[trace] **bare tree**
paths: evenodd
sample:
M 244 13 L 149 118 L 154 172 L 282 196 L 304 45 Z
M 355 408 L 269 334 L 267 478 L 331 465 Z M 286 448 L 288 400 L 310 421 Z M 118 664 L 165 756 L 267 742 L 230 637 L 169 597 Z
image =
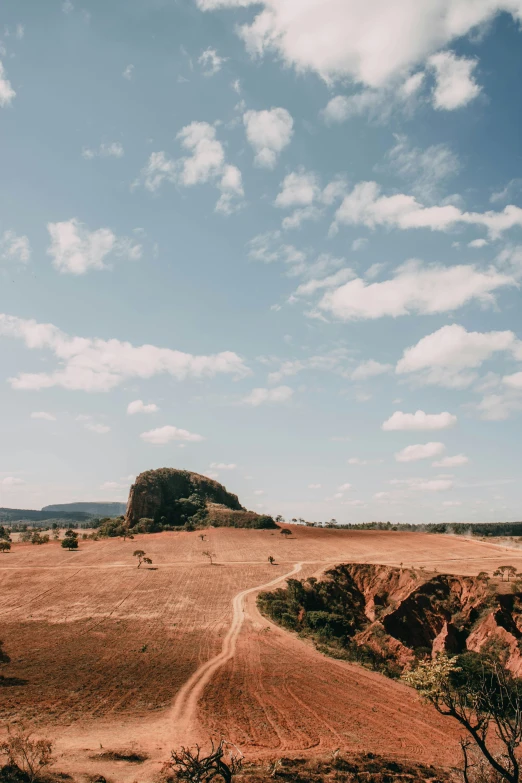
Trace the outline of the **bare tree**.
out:
M 45 739 L 34 740 L 29 732 L 24 731 L 23 727 L 17 727 L 13 732 L 9 730 L 7 739 L 0 744 L 0 755 L 6 756 L 8 765 L 17 768 L 23 772 L 30 783 L 34 782 L 45 768 L 53 763 L 52 748 L 52 742 Z
M 206 557 L 208 557 L 212 566 L 213 562 L 213 558 L 217 557 L 216 556 L 215 553 L 214 553 L 209 550 L 204 550 L 202 554 Z
M 164 775 L 175 774 L 176 779 L 187 781 L 191 783 L 209 783 L 216 778 L 220 778 L 225 783 L 232 783 L 233 776 L 241 770 L 243 758 L 243 754 L 233 745 L 222 739 L 216 747 L 213 741 L 211 752 L 204 756 L 198 744 L 194 750 L 184 747 L 179 751 L 172 751 L 170 760 L 164 764 L 162 771 Z

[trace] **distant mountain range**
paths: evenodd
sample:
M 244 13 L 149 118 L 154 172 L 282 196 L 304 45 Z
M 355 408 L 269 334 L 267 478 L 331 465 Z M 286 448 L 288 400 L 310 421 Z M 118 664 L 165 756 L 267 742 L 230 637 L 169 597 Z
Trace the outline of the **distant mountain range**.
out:
M 41 510 L 27 509 L 0 508 L 0 522 L 44 522 L 48 520 L 80 523 L 85 522 L 94 517 L 116 517 L 125 513 L 126 504 L 119 502 L 79 502 L 66 504 L 56 504 L 45 506 Z

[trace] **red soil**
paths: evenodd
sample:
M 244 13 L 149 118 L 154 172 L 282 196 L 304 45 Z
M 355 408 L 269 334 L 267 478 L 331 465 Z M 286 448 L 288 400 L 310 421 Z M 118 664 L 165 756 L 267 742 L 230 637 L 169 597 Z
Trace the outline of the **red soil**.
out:
M 14 545 L 10 554 L 0 555 L 0 637 L 13 662 L 1 669 L 12 685 L 0 689 L 0 719 L 6 722 L 23 719 L 57 742 L 60 770 L 117 775 L 119 781 L 136 780 L 137 766 L 121 762 L 91 760 L 102 744 L 105 750 L 133 746 L 151 757 L 139 770 L 139 780 L 150 780 L 172 747 L 221 734 L 238 743 L 249 758 L 298 754 L 312 755 L 337 748 L 369 751 L 423 761 L 449 764 L 455 760 L 457 730 L 448 719 L 441 718 L 408 688 L 363 668 L 321 656 L 313 647 L 261 618 L 255 606 L 255 592 L 278 577 L 284 578 L 302 563 L 299 576 L 308 576 L 340 562 L 371 562 L 470 575 L 508 563 L 522 571 L 522 551 L 460 538 L 414 533 L 322 530 L 292 526 L 294 536 L 288 539 L 273 531 L 212 529 L 202 543 L 197 533 L 166 533 L 139 537 L 133 540 L 81 541 L 79 552 L 67 552 L 54 542 L 43 546 Z M 142 547 L 153 560 L 153 570 L 137 568 L 131 552 Z M 208 548 L 217 554 L 217 565 L 211 566 L 201 553 Z M 273 555 L 278 565 L 269 566 L 267 556 Z

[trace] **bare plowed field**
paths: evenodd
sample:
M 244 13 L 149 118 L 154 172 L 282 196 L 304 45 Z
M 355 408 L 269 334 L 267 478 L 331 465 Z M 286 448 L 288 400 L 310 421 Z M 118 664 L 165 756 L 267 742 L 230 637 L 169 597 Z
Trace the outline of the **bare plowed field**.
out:
M 522 572 L 522 551 L 449 536 L 391 532 L 318 530 L 297 527 L 288 541 L 277 532 L 227 529 L 209 530 L 204 542 L 194 533 L 166 533 L 139 537 L 132 541 L 80 542 L 79 552 L 67 552 L 55 543 L 39 546 L 16 544 L 10 554 L 0 555 L 0 636 L 12 663 L 1 667 L 5 685 L 0 688 L 0 725 L 21 719 L 57 741 L 62 770 L 97 772 L 114 777 L 115 762 L 93 759 L 96 749 L 135 746 L 151 757 L 140 769 L 139 780 L 150 779 L 172 746 L 223 734 L 240 745 L 250 757 L 319 753 L 337 748 L 370 751 L 425 761 L 450 763 L 455 752 L 456 728 L 420 702 L 410 689 L 363 668 L 321 656 L 312 646 L 270 624 L 255 608 L 256 591 L 292 573 L 302 578 L 341 562 L 367 562 L 420 567 L 462 574 L 475 574 L 509 562 Z M 118 781 L 137 779 L 137 767 L 118 761 Z M 138 567 L 131 553 L 141 547 L 153 561 L 152 568 Z M 217 563 L 211 566 L 202 551 L 214 551 Z M 267 556 L 274 555 L 277 565 L 269 566 Z

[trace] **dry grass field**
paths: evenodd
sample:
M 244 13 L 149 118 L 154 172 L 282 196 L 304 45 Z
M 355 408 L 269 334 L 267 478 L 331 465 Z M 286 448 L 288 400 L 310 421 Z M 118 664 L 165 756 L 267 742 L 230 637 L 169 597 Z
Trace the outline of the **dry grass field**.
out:
M 43 546 L 16 543 L 10 553 L 0 555 L 0 637 L 12 662 L 2 668 L 6 684 L 0 690 L 0 733 L 11 722 L 21 721 L 56 741 L 61 771 L 99 773 L 123 781 L 134 781 L 138 776 L 136 764 L 97 758 L 105 749 L 136 748 L 149 757 L 139 768 L 139 781 L 151 780 L 172 747 L 223 735 L 240 746 L 249 758 L 275 758 L 282 755 L 314 756 L 340 747 L 350 751 L 368 751 L 425 762 L 450 764 L 454 760 L 458 730 L 421 702 L 415 693 L 403 685 L 355 665 L 324 657 L 313 646 L 271 624 L 255 609 L 256 592 L 290 574 L 306 577 L 343 562 L 363 562 L 420 567 L 451 573 L 471 575 L 509 562 L 522 572 L 522 551 L 468 539 L 417 533 L 324 530 L 289 526 L 294 533 L 290 539 L 270 530 L 210 529 L 202 542 L 197 533 L 171 532 L 137 537 L 133 540 L 80 541 L 79 551 L 67 552 L 56 541 Z M 132 552 L 141 547 L 153 561 L 152 568 L 138 567 Z M 216 554 L 214 566 L 204 557 L 204 549 Z M 276 566 L 268 564 L 268 555 L 275 556 Z

